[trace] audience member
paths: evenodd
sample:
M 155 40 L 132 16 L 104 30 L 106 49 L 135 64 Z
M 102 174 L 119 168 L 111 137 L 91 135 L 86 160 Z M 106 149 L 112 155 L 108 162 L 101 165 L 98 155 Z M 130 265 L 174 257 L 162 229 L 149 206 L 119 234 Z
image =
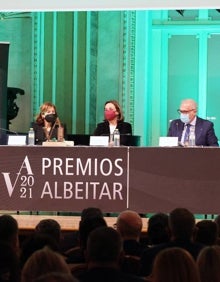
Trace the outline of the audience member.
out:
M 14 249 L 9 243 L 0 241 L 0 282 L 20 282 L 20 265 L 18 256 Z
M 21 253 L 20 257 L 21 267 L 21 269 L 31 255 L 36 251 L 42 249 L 46 246 L 52 250 L 58 252 L 59 252 L 60 249 L 55 239 L 50 236 L 47 234 L 43 234 L 33 233 L 26 238 L 21 246 Z
M 78 279 L 82 282 L 101 282 L 105 281 L 106 282 L 118 281 L 122 282 L 124 281 L 128 282 L 132 281 L 133 282 L 144 281 L 142 278 L 125 273 L 120 270 L 119 265 L 120 256 L 122 255 L 122 242 L 120 234 L 117 231 L 110 227 L 99 227 L 91 232 L 88 238 L 86 253 L 88 268 Z
M 188 251 L 192 255 L 195 260 L 199 253 L 204 246 L 204 245 L 199 243 L 193 242 L 193 238 L 195 227 L 195 220 L 194 216 L 191 212 L 184 208 L 177 208 L 170 212 L 169 219 L 169 227 L 171 234 L 171 238 L 170 242 L 165 243 L 161 244 L 145 249 L 141 258 L 141 274 L 145 276 L 151 275 L 153 262 L 158 253 L 165 248 L 178 247 L 182 248 Z
M 169 248 L 161 251 L 155 259 L 153 267 L 152 282 L 199 282 L 199 275 L 195 260 L 194 260 L 189 252 L 181 248 L 176 247 L 174 248 Z M 214 281 L 212 280 L 206 280 L 209 281 Z
M 85 219 L 93 217 L 99 217 L 103 218 L 104 217 L 102 212 L 100 208 L 94 207 L 87 207 L 89 208 L 84 208 L 81 213 L 81 221 L 83 221 Z
M 55 239 L 58 245 L 60 244 L 61 238 L 61 227 L 59 223 L 56 220 L 52 219 L 43 219 L 36 225 L 35 230 L 35 232 L 39 234 L 45 234 L 50 236 Z
M 69 268 L 64 259 L 61 255 L 53 251 L 47 247 L 43 247 L 45 248 L 36 251 L 32 254 L 26 262 L 22 270 L 21 278 L 21 282 L 34 282 L 38 278 L 46 273 L 54 272 L 61 273 L 65 273 L 69 274 L 71 273 Z
M 149 246 L 153 246 L 162 243 L 169 242 L 170 240 L 170 234 L 168 224 L 168 215 L 164 213 L 156 213 L 149 218 L 148 223 L 147 234 L 148 244 Z
M 89 208 L 84 208 L 81 213 L 81 216 L 79 224 L 80 226 L 80 222 L 86 218 L 91 217 L 104 217 L 102 212 L 101 209 L 100 209 L 96 207 L 87 207 Z M 79 249 L 79 232 L 78 230 L 71 234 L 70 236 L 65 236 L 66 239 L 68 237 L 68 241 L 70 242 L 69 247 L 65 249 L 65 252 L 68 254 L 72 252 L 72 250 L 75 251 L 75 249 Z
M 201 243 L 205 245 L 212 245 L 217 244 L 218 236 L 218 227 L 216 223 L 214 221 L 210 220 L 202 220 L 198 222 L 197 221 L 196 227 L 195 238 L 195 242 L 197 242 Z
M 218 231 L 218 237 L 217 244 L 220 245 L 220 215 L 217 215 L 214 220 L 214 221 L 217 225 Z
M 202 250 L 198 256 L 197 261 L 200 277 L 200 281 L 203 282 L 211 281 L 212 282 L 220 282 L 220 246 L 216 245 L 212 245 L 214 246 L 207 246 Z
M 19 242 L 19 232 L 17 220 L 10 215 L 6 214 L 0 216 L 0 241 L 7 242 L 14 250 L 18 255 L 19 251 L 19 247 L 20 249 Z
M 45 274 L 36 279 L 35 278 L 35 282 L 77 282 L 78 280 L 71 275 L 73 274 L 65 273 L 59 273 L 55 272 L 52 272 Z
M 85 251 L 88 237 L 91 231 L 101 226 L 107 226 L 107 224 L 104 218 L 99 216 L 92 216 L 88 216 L 88 218 L 84 217 L 80 222 L 79 227 L 79 246 L 70 250 L 69 252 L 66 252 L 67 258 L 67 263 L 85 263 Z
M 117 230 L 122 237 L 123 251 L 124 255 L 121 257 L 120 264 L 121 270 L 128 273 L 139 275 L 140 269 L 140 259 L 142 252 L 144 248 L 140 241 L 143 224 L 142 219 L 138 213 L 132 210 L 125 210 L 118 215 L 116 225 Z
M 123 250 L 125 254 L 126 255 L 130 255 L 140 257 L 143 249 L 143 247 L 140 243 L 140 240 L 142 229 L 143 224 L 142 219 L 138 213 L 132 210 L 125 210 L 118 215 L 116 224 L 116 228 L 117 230 L 120 234 L 122 238 L 123 242 Z

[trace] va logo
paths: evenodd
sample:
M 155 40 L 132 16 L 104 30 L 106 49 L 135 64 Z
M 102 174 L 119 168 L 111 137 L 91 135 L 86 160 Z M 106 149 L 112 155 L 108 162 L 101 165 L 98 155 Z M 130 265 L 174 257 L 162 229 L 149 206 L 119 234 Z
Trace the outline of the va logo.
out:
M 15 175 L 15 179 L 13 183 L 12 182 L 11 172 L 2 172 L 6 186 L 9 196 L 10 197 L 11 197 L 16 186 L 19 182 L 20 197 L 23 198 L 32 198 L 32 188 L 34 184 L 34 178 L 30 163 L 28 157 L 26 156 L 23 161 L 18 171 Z

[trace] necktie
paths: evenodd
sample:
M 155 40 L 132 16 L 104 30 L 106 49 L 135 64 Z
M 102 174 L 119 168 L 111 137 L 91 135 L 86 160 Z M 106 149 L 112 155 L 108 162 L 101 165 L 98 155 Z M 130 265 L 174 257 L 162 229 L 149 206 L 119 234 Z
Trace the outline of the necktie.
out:
M 187 127 L 185 132 L 184 139 L 184 143 L 189 141 L 189 137 L 190 129 L 191 124 L 187 124 L 186 127 Z

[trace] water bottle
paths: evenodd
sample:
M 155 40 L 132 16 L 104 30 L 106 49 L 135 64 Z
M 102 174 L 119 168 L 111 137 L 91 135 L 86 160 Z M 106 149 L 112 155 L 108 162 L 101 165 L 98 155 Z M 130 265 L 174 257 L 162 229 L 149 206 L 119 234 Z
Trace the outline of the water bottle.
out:
M 120 145 L 120 134 L 118 129 L 116 128 L 113 133 L 113 139 L 114 145 L 115 147 L 119 147 Z
M 57 141 L 59 142 L 63 142 L 64 140 L 64 130 L 63 126 L 59 126 L 57 132 Z
M 31 146 L 35 145 L 35 133 L 33 129 L 34 128 L 30 128 L 28 134 L 28 145 L 33 145 Z
M 191 131 L 189 135 L 189 145 L 187 146 L 191 147 L 194 147 L 195 145 L 195 132 L 193 131 Z

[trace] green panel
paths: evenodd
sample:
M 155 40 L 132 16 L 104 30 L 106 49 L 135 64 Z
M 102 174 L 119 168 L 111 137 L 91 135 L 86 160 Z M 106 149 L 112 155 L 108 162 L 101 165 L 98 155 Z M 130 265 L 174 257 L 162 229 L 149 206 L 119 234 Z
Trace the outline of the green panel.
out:
M 98 13 L 98 40 L 97 69 L 97 91 L 96 95 L 97 103 L 96 116 L 96 120 L 99 122 L 103 120 L 103 113 L 104 103 L 106 100 L 113 99 L 119 100 L 122 89 L 120 83 L 121 71 L 122 71 L 120 63 L 120 47 L 120 43 L 122 39 L 121 35 L 122 36 L 120 28 L 121 26 L 121 12 L 113 11 L 109 12 L 107 11 L 103 11 Z
M 153 42 L 151 33 L 152 29 L 151 22 L 151 12 L 147 11 L 136 11 L 136 39 L 135 54 L 136 58 L 135 83 L 135 97 L 134 116 L 135 114 L 133 131 L 135 135 L 141 135 L 141 145 L 149 145 L 151 139 L 152 109 L 152 95 L 149 94 L 152 93 L 152 79 L 153 75 L 152 68 L 152 50 L 154 50 L 154 46 L 152 44 L 148 44 L 148 42 Z
M 199 43 L 197 37 L 193 35 L 176 35 L 169 38 L 168 68 L 168 121 L 179 117 L 177 112 L 181 99 L 191 98 L 198 101 L 199 88 L 198 89 L 199 81 L 199 50 L 198 46 Z
M 219 58 L 220 42 L 220 34 L 215 34 L 217 35 L 212 35 L 208 40 L 208 55 L 207 76 L 207 118 L 212 121 L 215 125 L 215 129 L 217 137 L 220 138 L 220 118 L 219 103 L 216 101 L 220 101 L 220 62 Z
M 40 50 L 45 53 L 44 54 L 44 84 L 43 93 L 44 97 L 44 101 L 52 101 L 52 85 L 53 81 L 52 77 L 53 65 L 53 51 L 52 53 L 53 47 L 53 29 L 54 13 L 50 12 L 46 12 L 45 15 L 44 26 L 44 30 L 40 31 L 43 32 L 44 36 L 43 35 L 44 45 L 44 50 Z
M 60 117 L 68 126 L 67 130 L 70 132 L 71 130 L 71 123 L 72 99 L 70 99 L 72 92 L 73 85 L 72 80 L 72 74 L 73 68 L 72 64 L 73 58 L 73 50 L 72 46 L 73 38 L 73 12 L 57 12 L 56 42 L 55 40 L 56 46 L 56 73 L 55 80 L 56 78 L 55 85 L 56 85 L 55 92 L 55 97 L 58 110 Z
M 11 11 L 9 19 L 3 13 L 0 23 L 0 42 L 10 42 L 9 49 L 8 72 L 8 81 L 7 86 L 10 87 L 20 88 L 25 91 L 25 95 L 17 95 L 17 99 L 15 101 L 19 108 L 19 111 L 17 117 L 11 121 L 10 128 L 12 131 L 21 132 L 27 132 L 29 128 L 32 114 L 32 109 L 31 105 L 32 101 L 31 92 L 31 73 L 32 55 L 31 51 L 32 37 L 32 17 L 31 13 L 27 12 L 23 17 L 21 12 L 13 13 Z
M 77 112 L 76 121 L 76 133 L 80 134 L 85 133 L 85 127 L 86 97 L 86 38 L 86 13 L 84 12 L 80 12 L 78 13 L 77 24 L 77 42 L 73 42 L 76 49 L 77 60 L 73 62 L 75 63 L 77 67 L 77 74 L 73 74 L 73 75 L 77 75 L 76 78 L 77 78 L 75 82 L 76 84 L 77 93 L 73 93 L 73 95 L 76 95 L 76 108 Z

